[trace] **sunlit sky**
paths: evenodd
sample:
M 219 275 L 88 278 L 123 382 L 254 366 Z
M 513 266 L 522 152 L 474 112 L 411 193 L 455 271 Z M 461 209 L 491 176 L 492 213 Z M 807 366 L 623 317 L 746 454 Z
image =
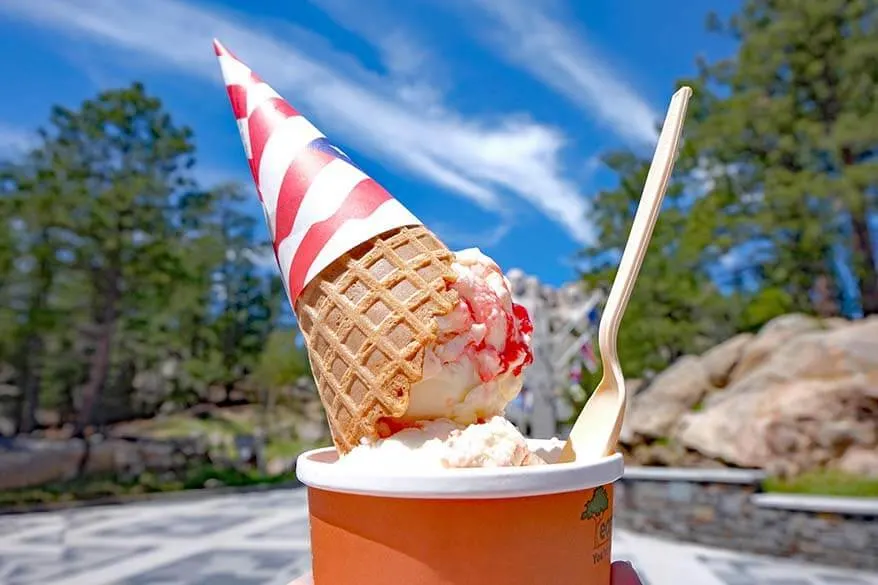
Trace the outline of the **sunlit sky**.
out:
M 252 183 L 210 39 L 217 37 L 454 248 L 479 246 L 506 270 L 517 267 L 556 285 L 575 276 L 572 255 L 594 236 L 588 218 L 589 200 L 598 189 L 612 186 L 614 177 L 600 166 L 598 156 L 609 148 L 629 147 L 649 155 L 676 79 L 693 74 L 696 55 L 714 59 L 731 53 L 732 44 L 703 30 L 708 9 L 733 10 L 738 2 L 704 1 L 696 11 L 688 0 L 587 2 L 572 0 L 310 0 L 264 1 L 6 0 L 0 3 L 0 70 L 5 86 L 0 95 L 0 155 L 9 156 L 28 148 L 53 104 L 72 106 L 102 90 L 142 81 L 151 93 L 161 98 L 177 122 L 194 128 L 199 155 L 198 178 L 205 184 L 236 179 L 250 187 Z M 252 213 L 262 217 L 254 194 Z

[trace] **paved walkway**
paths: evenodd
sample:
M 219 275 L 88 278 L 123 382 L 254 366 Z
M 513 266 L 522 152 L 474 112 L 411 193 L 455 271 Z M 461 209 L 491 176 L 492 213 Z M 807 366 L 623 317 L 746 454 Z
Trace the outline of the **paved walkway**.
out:
M 301 489 L 211 497 L 195 500 L 130 505 L 18 516 L 0 516 L 0 585 L 284 585 L 307 569 L 310 564 L 305 492 Z M 614 557 L 633 561 L 646 580 L 646 585 L 678 585 L 685 580 L 704 585 L 878 585 L 878 576 L 776 561 L 693 546 L 669 543 L 617 530 L 614 543 Z

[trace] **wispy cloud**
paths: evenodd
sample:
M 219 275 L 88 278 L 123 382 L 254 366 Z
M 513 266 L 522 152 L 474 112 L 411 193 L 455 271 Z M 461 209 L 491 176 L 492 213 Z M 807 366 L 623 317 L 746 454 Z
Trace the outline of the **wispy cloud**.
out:
M 585 220 L 588 205 L 572 181 L 567 178 L 559 159 L 565 140 L 559 131 L 518 115 L 490 121 L 466 117 L 439 102 L 428 110 L 398 97 L 394 87 L 388 88 L 387 79 L 363 68 L 344 55 L 330 55 L 333 63 L 345 62 L 345 68 L 315 59 L 312 47 L 295 45 L 295 34 L 274 35 L 268 28 L 251 23 L 241 14 L 212 10 L 174 0 L 151 0 L 149 12 L 134 4 L 115 0 L 13 0 L 0 4 L 0 12 L 79 38 L 148 58 L 154 63 L 220 84 L 220 74 L 210 47 L 211 37 L 218 37 L 296 105 L 313 117 L 316 124 L 337 139 L 373 153 L 400 169 L 459 195 L 490 211 L 502 210 L 504 193 L 512 193 L 525 200 L 564 229 L 578 242 L 591 241 L 594 232 Z
M 563 23 L 563 15 L 553 12 L 552 3 L 529 0 L 453 0 L 445 5 L 459 8 L 480 40 L 486 42 L 503 58 L 526 71 L 577 105 L 590 116 L 633 145 L 653 144 L 657 137 L 656 124 L 659 120 L 657 115 L 646 101 L 616 72 L 605 64 L 606 58 L 583 39 L 581 33 Z M 474 8 L 486 18 L 473 19 Z M 484 26 L 485 19 L 491 24 Z
M 417 37 L 405 22 L 392 13 L 386 4 L 378 0 L 367 4 L 348 0 L 308 0 L 322 10 L 338 24 L 362 38 L 376 49 L 389 73 L 402 77 L 414 74 L 421 79 L 429 79 L 424 73 L 424 66 L 436 67 L 438 61 L 432 53 Z
M 439 220 L 430 223 L 432 229 L 451 247 L 464 248 L 476 247 L 481 248 L 489 248 L 498 244 L 508 235 L 514 224 L 512 217 L 506 217 L 498 222 L 492 227 L 482 231 L 462 229 L 459 225 L 449 223 Z
M 0 122 L 0 158 L 4 158 L 20 156 L 32 148 L 36 146 L 39 138 L 37 134 L 31 130 L 27 130 L 6 124 Z
M 273 249 L 269 246 L 265 247 L 244 250 L 244 255 L 257 267 L 269 270 L 275 270 L 279 266 Z
M 442 93 L 437 85 L 444 72 L 445 63 L 433 53 L 418 33 L 413 30 L 405 20 L 398 17 L 398 11 L 382 0 L 372 0 L 369 4 L 348 0 L 308 0 L 322 10 L 339 25 L 352 32 L 371 45 L 379 56 L 398 98 L 415 106 L 441 114 Z

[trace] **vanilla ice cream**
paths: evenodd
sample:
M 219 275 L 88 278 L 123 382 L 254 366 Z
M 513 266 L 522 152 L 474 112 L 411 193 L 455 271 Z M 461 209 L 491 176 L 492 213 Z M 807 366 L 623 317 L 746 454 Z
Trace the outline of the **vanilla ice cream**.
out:
M 387 467 L 413 469 L 459 468 L 476 467 L 502 467 L 544 464 L 540 458 L 529 451 L 526 440 L 511 422 L 497 415 L 480 424 L 464 425 L 445 419 L 418 422 L 386 438 L 371 443 L 365 442 L 352 450 L 339 461 L 347 466 L 358 466 L 376 469 Z
M 496 263 L 474 248 L 457 252 L 452 266 L 458 280 L 449 286 L 458 293 L 458 304 L 450 313 L 437 319 L 439 330 L 436 344 L 426 350 L 422 380 L 411 386 L 408 409 L 401 418 L 381 420 L 378 426 L 380 439 L 357 446 L 339 461 L 347 465 L 438 467 L 446 468 L 531 465 L 542 461 L 529 453 L 526 440 L 516 427 L 502 416 L 508 403 L 518 395 L 522 386 L 522 372 L 533 360 L 530 344 L 533 329 L 527 310 L 513 302 L 510 284 Z
M 439 331 L 438 344 L 426 351 L 422 380 L 411 387 L 409 408 L 401 421 L 414 421 L 444 418 L 463 424 L 473 424 L 503 413 L 508 403 L 518 395 L 522 387 L 521 372 L 533 360 L 530 345 L 533 328 L 526 310 L 513 302 L 510 284 L 496 263 L 477 249 L 473 248 L 457 252 L 452 267 L 459 279 L 450 286 L 459 294 L 459 303 L 451 313 L 438 319 Z

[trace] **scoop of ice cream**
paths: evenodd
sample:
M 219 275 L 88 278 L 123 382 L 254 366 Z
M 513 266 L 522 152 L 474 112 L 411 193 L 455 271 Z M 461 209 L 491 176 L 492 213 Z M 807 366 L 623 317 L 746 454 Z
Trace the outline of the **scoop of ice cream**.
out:
M 465 426 L 446 419 L 419 422 L 398 432 L 387 438 L 361 444 L 339 459 L 339 464 L 375 469 L 383 468 L 408 469 L 462 468 L 483 467 L 502 467 L 544 464 L 542 460 L 528 449 L 526 440 L 514 425 L 502 417 L 496 416 L 483 423 Z
M 438 319 L 439 332 L 437 343 L 426 350 L 422 380 L 411 387 L 408 410 L 398 423 L 444 418 L 463 424 L 477 423 L 502 414 L 508 403 L 518 395 L 522 387 L 521 373 L 533 360 L 530 346 L 533 327 L 526 309 L 513 302 L 510 284 L 496 263 L 476 248 L 456 252 L 453 267 L 458 279 L 451 287 L 459 294 L 459 301 L 453 312 Z

